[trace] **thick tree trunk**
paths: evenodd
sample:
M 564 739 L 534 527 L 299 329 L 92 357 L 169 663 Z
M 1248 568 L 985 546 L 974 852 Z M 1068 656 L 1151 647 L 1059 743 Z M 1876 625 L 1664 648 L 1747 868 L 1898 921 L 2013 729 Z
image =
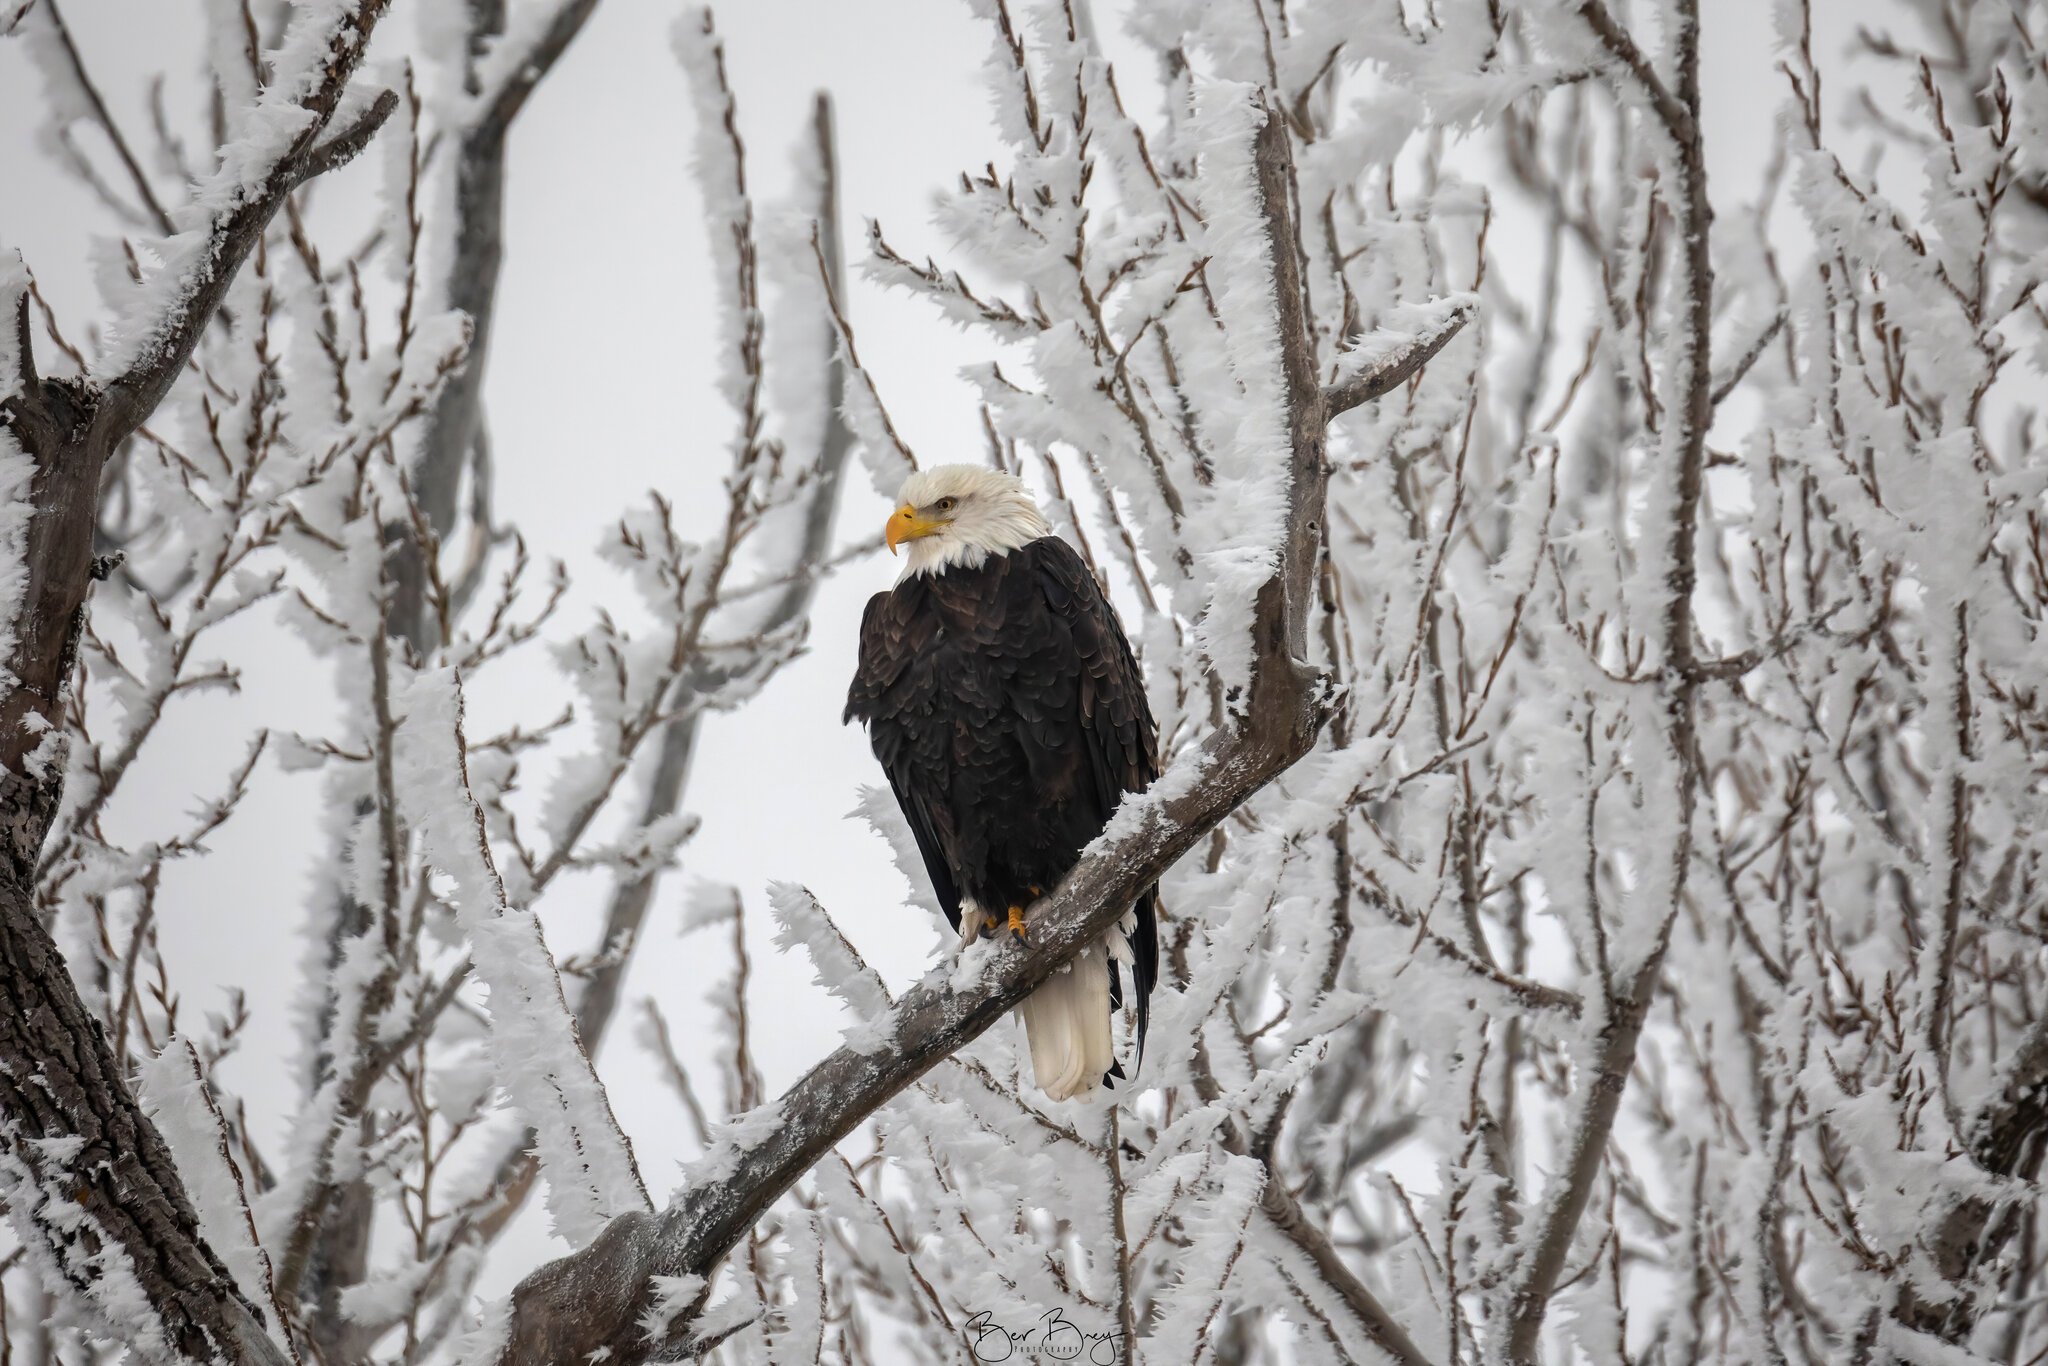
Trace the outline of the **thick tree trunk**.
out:
M 13 1170 L 9 1199 L 18 1228 L 31 1224 L 41 1236 L 31 1253 L 43 1264 L 45 1279 L 65 1282 L 83 1301 L 104 1301 L 126 1292 L 113 1277 L 131 1275 L 171 1349 L 191 1360 L 273 1364 L 286 1360 L 203 1237 L 170 1153 L 132 1095 L 99 1023 L 84 1006 L 15 866 L 0 874 L 0 1114 L 4 1114 L 4 1159 Z

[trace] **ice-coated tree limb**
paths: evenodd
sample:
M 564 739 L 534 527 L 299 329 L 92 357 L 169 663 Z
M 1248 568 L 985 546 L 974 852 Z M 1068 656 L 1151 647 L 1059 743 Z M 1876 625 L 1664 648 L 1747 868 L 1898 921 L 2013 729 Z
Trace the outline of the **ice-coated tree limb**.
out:
M 495 80 L 482 71 L 487 48 L 504 37 L 506 0 L 467 0 L 467 101 L 455 140 L 452 246 L 442 287 L 444 303 L 470 319 L 471 339 L 464 365 L 446 382 L 429 411 L 408 476 L 428 544 L 410 525 L 390 529 L 393 594 L 390 630 L 422 658 L 431 653 L 439 625 L 428 591 L 428 559 L 455 529 L 457 499 L 466 467 L 481 472 L 489 458 L 483 391 L 503 253 L 504 169 L 510 127 L 536 87 L 570 46 L 596 7 L 596 0 L 564 0 L 534 42 L 519 53 L 493 53 Z M 339 1311 L 338 1289 L 358 1282 L 367 1271 L 374 1199 L 366 1184 L 356 1180 L 336 1194 L 332 1209 L 321 1212 L 322 1225 L 305 1293 L 316 1302 L 310 1327 L 322 1343 L 347 1360 L 367 1347 L 362 1329 Z M 332 954 L 369 923 L 368 911 L 343 897 Z M 360 1106 L 384 1068 L 371 1068 L 351 1101 Z M 487 543 L 474 570 L 480 578 Z M 479 510 L 488 522 L 488 501 L 480 501 Z
M 397 103 L 381 96 L 369 106 L 370 111 L 327 141 L 329 127 L 389 0 L 359 0 L 337 21 L 324 45 L 327 55 L 314 88 L 297 106 L 308 117 L 304 128 L 259 176 L 244 172 L 242 196 L 218 213 L 206 229 L 207 247 L 196 270 L 150 327 L 133 360 L 121 373 L 98 379 L 103 388 L 94 425 L 110 444 L 124 437 L 148 417 L 184 369 L 203 327 L 215 312 L 238 271 L 289 193 L 316 175 L 337 168 L 362 148 Z
M 1328 1236 L 1307 1215 L 1270 1169 L 1258 1205 L 1262 1217 L 1307 1256 L 1327 1286 L 1344 1302 L 1375 1342 L 1402 1366 L 1428 1366 L 1429 1360 L 1409 1335 L 1343 1260 Z
M 505 0 L 468 0 L 470 63 L 466 86 L 471 99 L 455 145 L 452 247 L 444 290 L 445 305 L 469 317 L 473 334 L 466 364 L 453 376 L 429 414 L 410 474 L 415 499 L 438 544 L 424 547 L 406 530 L 395 532 L 393 573 L 398 585 L 393 629 L 424 655 L 433 621 L 426 601 L 424 560 L 453 529 L 462 474 L 483 434 L 483 391 L 503 256 L 504 180 L 509 131 L 530 95 L 564 53 L 595 10 L 597 0 L 566 0 L 527 52 L 504 55 L 509 67 L 501 78 L 489 84 L 480 60 L 487 46 L 504 33 L 506 14 Z
M 1602 974 L 1606 1005 L 1597 1038 L 1593 1074 L 1581 1079 L 1563 1167 L 1555 1174 L 1515 1274 L 1505 1330 L 1505 1360 L 1515 1366 L 1536 1366 L 1545 1318 L 1599 1173 L 1635 1060 L 1637 1046 L 1683 901 L 1692 852 L 1692 812 L 1700 784 L 1696 703 L 1701 677 L 1695 650 L 1694 596 L 1699 516 L 1706 464 L 1705 438 L 1713 420 L 1711 345 L 1714 281 L 1710 250 L 1711 211 L 1700 117 L 1698 0 L 1678 0 L 1672 34 L 1675 92 L 1664 85 L 1598 0 L 1587 0 L 1581 11 L 1602 42 L 1621 59 L 1645 89 L 1676 150 L 1678 180 L 1672 208 L 1679 225 L 1676 277 L 1671 285 L 1680 318 L 1669 351 L 1675 469 L 1658 474 L 1674 483 L 1668 538 L 1662 548 L 1664 600 L 1659 624 L 1664 662 L 1664 727 L 1674 781 L 1675 838 L 1669 873 L 1669 899 L 1647 953 L 1624 982 Z
M 853 441 L 839 413 L 847 380 L 844 366 L 834 357 L 826 359 L 826 407 L 830 415 L 814 467 L 816 473 L 804 507 L 804 527 L 794 572 L 756 634 L 771 636 L 808 615 L 821 576 L 800 571 L 828 560 L 843 474 Z M 678 811 L 705 699 L 717 693 L 729 679 L 715 675 L 686 677 L 678 688 L 673 719 L 665 729 L 656 768 L 649 782 L 640 817 L 641 824 L 652 824 Z M 830 279 L 844 291 L 831 97 L 820 91 L 814 100 L 813 135 L 823 171 L 814 216 Z M 623 952 L 606 952 L 603 964 L 588 975 L 574 1008 L 586 1046 L 595 1049 L 614 1015 L 627 961 Z M 613 950 L 637 938 L 659 878 L 658 868 L 618 885 L 609 906 L 602 944 Z
M 36 379 L 30 353 L 25 299 L 14 322 L 19 330 L 22 376 L 0 376 L 0 421 L 36 463 L 26 561 L 29 571 L 8 668 L 16 684 L 0 703 L 0 764 L 10 785 L 20 781 L 24 758 L 50 729 L 62 731 L 62 667 L 91 576 L 100 473 L 110 452 L 148 418 L 188 362 L 201 332 L 224 298 L 234 277 L 288 194 L 315 172 L 334 168 L 365 143 L 393 104 L 380 100 L 334 144 L 323 138 L 389 0 L 362 0 L 343 13 L 324 43 L 325 57 L 313 87 L 296 105 L 305 118 L 302 130 L 262 166 L 243 171 L 239 195 L 231 196 L 203 230 L 204 245 L 157 315 L 142 321 L 140 341 L 120 371 L 81 382 Z M 31 829 L 9 829 L 10 857 L 23 859 L 26 836 L 39 846 L 47 813 Z M 0 809 L 16 810 L 16 793 L 0 791 Z
M 1256 147 L 1260 195 L 1269 230 L 1291 441 L 1287 517 L 1276 571 L 1258 595 L 1253 678 L 1246 708 L 1173 764 L 1149 792 L 1126 800 L 1110 827 L 1034 914 L 1032 944 L 992 941 L 977 977 L 956 981 L 937 971 L 903 995 L 874 1031 L 890 1045 L 873 1053 L 842 1046 L 775 1101 L 734 1126 L 737 1135 L 696 1165 L 674 1202 L 660 1214 L 622 1216 L 589 1246 L 534 1271 L 515 1289 L 492 1360 L 504 1366 L 596 1359 L 624 1366 L 664 1357 L 686 1344 L 703 1290 L 683 1312 L 665 1313 L 655 1277 L 708 1277 L 726 1253 L 803 1173 L 924 1072 L 986 1031 L 1118 918 L 1140 889 L 1155 882 L 1230 812 L 1312 750 L 1327 716 L 1323 679 L 1305 663 L 1325 509 L 1327 412 L 1317 374 L 1295 256 L 1290 194 L 1292 162 L 1284 121 L 1270 110 Z M 1467 320 L 1459 312 L 1418 346 L 1438 347 Z
M 802 571 L 827 562 L 843 475 L 853 441 L 840 413 L 847 377 L 837 355 L 825 357 L 828 420 L 804 509 L 804 528 L 796 565 L 757 634 L 770 637 L 808 615 L 821 575 Z M 660 879 L 659 867 L 620 880 L 610 899 L 597 962 L 586 974 L 572 1007 L 579 1036 L 593 1057 L 617 1012 L 620 992 Z M 639 814 L 641 826 L 653 825 L 680 810 L 699 731 L 709 700 L 731 680 L 726 670 L 698 670 L 679 681 Z M 833 114 L 830 96 L 821 91 L 814 101 L 813 132 L 822 172 L 814 218 L 829 277 L 843 294 Z M 518 1139 L 499 1164 L 499 1183 L 507 1198 L 481 1227 L 486 1237 L 498 1231 L 522 1205 L 537 1172 L 532 1134 Z
M 1461 302 L 1450 312 L 1456 323 L 1425 334 L 1351 376 L 1326 387 L 1322 393 L 1327 416 L 1336 417 L 1364 403 L 1381 397 L 1408 381 L 1454 337 L 1459 329 L 1476 314 L 1476 304 Z
M 1630 32 L 1600 0 L 1580 0 L 1579 12 L 1601 44 L 1615 60 L 1623 66 L 1655 109 L 1659 119 L 1681 144 L 1692 140 L 1697 109 L 1687 104 L 1681 92 L 1675 94 L 1659 75 Z

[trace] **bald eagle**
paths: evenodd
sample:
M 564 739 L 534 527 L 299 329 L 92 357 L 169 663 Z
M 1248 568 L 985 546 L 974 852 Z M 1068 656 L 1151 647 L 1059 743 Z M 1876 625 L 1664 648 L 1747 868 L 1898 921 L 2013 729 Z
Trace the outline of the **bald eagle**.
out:
M 891 551 L 908 546 L 908 561 L 896 586 L 871 598 L 862 623 L 858 666 L 844 716 L 862 721 L 915 838 L 942 908 L 965 943 L 1005 928 L 1022 940 L 1027 934 L 1026 908 L 1057 885 L 1103 828 L 1124 794 L 1145 789 L 1157 775 L 1156 734 L 1138 667 L 1115 611 L 1074 549 L 1054 534 L 1020 479 L 979 466 L 953 465 L 921 470 L 906 481 L 885 533 Z M 1128 971 L 1140 1058 L 1157 967 L 1156 890 L 1148 889 L 1104 938 L 1038 988 L 1020 1007 L 1037 1086 L 1056 1101 L 1070 1099 L 1124 1074 L 1115 1057 L 1110 1024 L 1126 998 L 1121 970 Z

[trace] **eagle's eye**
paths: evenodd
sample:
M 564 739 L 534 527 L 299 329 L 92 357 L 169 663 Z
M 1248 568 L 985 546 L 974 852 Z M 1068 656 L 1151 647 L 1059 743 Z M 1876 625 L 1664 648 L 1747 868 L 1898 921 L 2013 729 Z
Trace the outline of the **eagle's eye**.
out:
M 952 497 L 944 497 L 937 501 L 936 508 L 940 513 L 951 513 L 957 505 L 957 500 Z

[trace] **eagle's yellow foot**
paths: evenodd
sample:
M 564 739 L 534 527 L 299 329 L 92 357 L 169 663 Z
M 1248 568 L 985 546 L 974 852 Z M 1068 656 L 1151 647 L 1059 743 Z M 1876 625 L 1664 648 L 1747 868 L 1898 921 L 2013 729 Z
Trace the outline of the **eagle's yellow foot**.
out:
M 1012 936 L 1020 943 L 1028 943 L 1024 918 L 1023 908 L 1013 905 L 1008 908 L 1008 928 Z

